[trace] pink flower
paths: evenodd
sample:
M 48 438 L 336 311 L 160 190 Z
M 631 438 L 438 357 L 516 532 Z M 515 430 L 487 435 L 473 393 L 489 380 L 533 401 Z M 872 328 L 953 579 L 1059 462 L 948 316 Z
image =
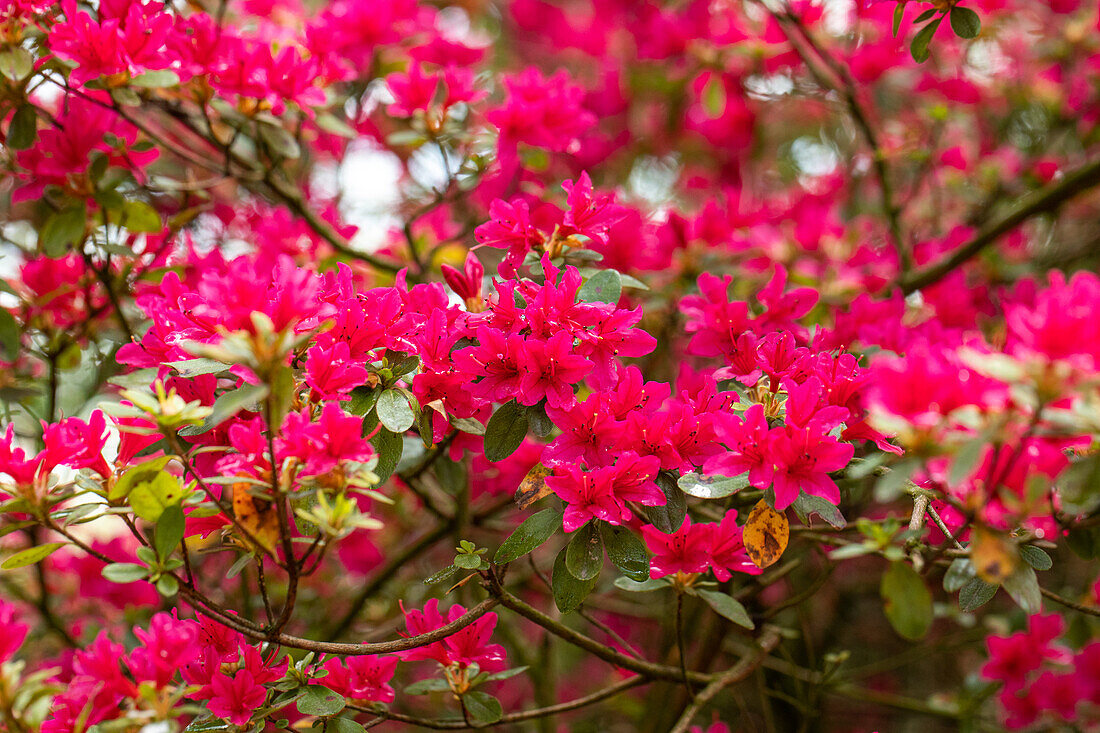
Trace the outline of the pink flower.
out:
M 570 83 L 566 72 L 561 70 L 546 78 L 533 66 L 518 74 L 505 76 L 503 82 L 506 92 L 504 103 L 487 115 L 490 122 L 499 128 L 502 147 L 523 143 L 562 152 L 575 145 L 579 136 L 596 122 L 595 116 L 582 108 L 584 90 L 579 86 Z
M 396 72 L 386 77 L 386 84 L 396 100 L 389 104 L 386 109 L 391 115 L 398 116 L 411 117 L 418 111 L 427 110 L 433 100 L 440 81 L 439 74 L 425 74 L 421 64 L 413 61 L 406 72 Z
M 506 276 L 513 274 L 528 252 L 544 244 L 546 235 L 532 224 L 528 203 L 519 198 L 510 203 L 497 199 L 490 204 L 490 219 L 475 229 L 475 237 L 479 244 L 508 250 L 500 272 Z
M 854 454 L 854 445 L 839 442 L 834 438 L 826 436 L 819 427 L 799 428 L 788 426 L 773 434 L 772 453 L 776 466 L 773 485 L 776 498 L 775 510 L 783 511 L 798 498 L 800 491 L 823 498 L 836 506 L 840 503 L 839 489 L 827 473 L 846 468 Z
M 319 344 L 311 347 L 307 353 L 305 365 L 305 381 L 317 394 L 321 399 L 336 400 L 347 399 L 350 391 L 366 382 L 368 373 L 365 367 L 352 361 L 347 343 L 338 342 L 327 348 Z
M 343 461 L 367 462 L 375 453 L 368 439 L 362 437 L 362 418 L 346 414 L 336 402 L 329 402 L 324 405 L 316 422 L 311 421 L 308 407 L 299 412 L 288 415 L 281 431 L 283 437 L 277 441 L 276 448 L 278 459 L 294 456 L 304 463 L 300 475 L 309 476 L 325 474 L 333 470 Z
M 575 463 L 561 467 L 545 480 L 547 484 L 567 505 L 564 512 L 563 525 L 566 532 L 573 532 L 595 517 L 616 525 L 628 522 L 634 517 L 625 502 L 634 501 L 645 506 L 663 505 L 667 500 L 664 494 L 653 481 L 660 467 L 660 461 L 652 456 L 641 457 L 628 452 L 621 455 L 616 464 L 585 471 Z
M 743 544 L 741 527 L 736 524 L 736 510 L 729 509 L 719 525 L 706 525 L 711 528 L 709 554 L 710 564 L 716 578 L 723 583 L 730 579 L 731 571 L 757 575 L 763 572 L 750 558 Z
M 483 290 L 484 268 L 472 251 L 467 253 L 463 270 L 461 272 L 448 264 L 441 264 L 441 272 L 446 282 L 451 288 L 463 301 L 470 312 L 481 312 L 484 308 Z
M 18 622 L 16 607 L 0 599 L 0 663 L 9 661 L 22 644 L 29 629 L 28 625 Z
M 165 52 L 168 37 L 173 27 L 172 16 L 164 12 L 145 12 L 146 7 L 139 3 L 132 4 L 125 17 L 109 18 L 97 23 L 88 13 L 78 10 L 74 0 L 63 0 L 62 8 L 67 20 L 54 26 L 49 35 L 50 47 L 55 55 L 77 65 L 70 75 L 70 81 L 79 86 L 101 76 L 113 76 L 121 74 L 137 75 L 145 71 L 168 68 L 173 63 L 173 55 Z
M 395 692 L 389 683 L 394 675 L 399 658 L 395 656 L 348 656 L 345 662 L 333 657 L 323 667 L 329 674 L 318 682 L 349 699 L 362 702 L 373 702 L 392 703 L 395 698 Z
M 43 431 L 44 451 L 45 459 L 48 465 L 64 465 L 74 468 L 91 468 L 105 478 L 113 474 L 102 453 L 107 439 L 105 415 L 97 409 L 86 423 L 78 418 L 67 418 L 51 425 L 44 425 Z
M 464 668 L 476 662 L 482 670 L 490 673 L 503 670 L 506 666 L 505 650 L 501 645 L 488 643 L 497 622 L 497 614 L 489 612 L 471 624 L 440 641 L 404 652 L 400 655 L 405 661 L 434 660 L 445 667 L 454 664 Z M 466 608 L 457 604 L 451 606 L 445 617 L 439 612 L 437 599 L 431 599 L 425 605 L 422 611 L 402 609 L 405 616 L 408 636 L 421 635 L 454 621 L 466 613 Z
M 135 628 L 134 633 L 142 644 L 131 653 L 130 667 L 137 682 L 150 681 L 159 689 L 164 688 L 175 676 L 181 667 L 199 655 L 199 629 L 196 622 L 176 619 L 166 613 L 158 613 L 151 618 L 148 630 Z
M 524 405 L 533 405 L 545 399 L 550 408 L 569 408 L 575 403 L 573 388 L 592 368 L 592 364 L 585 358 L 574 353 L 573 336 L 563 332 L 555 335 L 545 342 L 534 339 L 528 339 L 519 353 L 521 378 L 516 396 L 517 401 Z
M 650 563 L 650 574 L 653 579 L 677 573 L 693 574 L 705 572 L 709 565 L 709 558 L 711 534 L 708 525 L 694 525 L 689 517 L 685 516 L 683 523 L 673 534 L 665 534 L 652 525 L 642 525 L 641 532 L 648 548 L 653 554 Z
M 626 215 L 627 209 L 614 203 L 614 195 L 594 193 L 592 182 L 587 172 L 582 172 L 575 184 L 571 179 L 566 181 L 561 185 L 568 195 L 567 200 L 569 208 L 565 213 L 563 223 L 572 232 L 583 235 L 599 243 L 606 244 L 608 232 L 612 226 Z
M 224 673 L 215 676 L 211 684 L 213 694 L 206 705 L 211 713 L 237 726 L 244 726 L 250 721 L 253 714 L 265 701 L 267 694 L 266 689 L 255 681 L 252 674 L 246 670 L 238 670 L 232 677 Z

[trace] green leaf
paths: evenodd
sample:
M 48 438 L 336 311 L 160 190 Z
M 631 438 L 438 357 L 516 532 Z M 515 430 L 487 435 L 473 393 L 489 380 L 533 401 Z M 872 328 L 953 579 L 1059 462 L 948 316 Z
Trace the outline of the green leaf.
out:
M 297 710 L 304 715 L 325 717 L 335 715 L 345 708 L 346 702 L 343 696 L 322 685 L 310 685 L 305 688 L 305 693 L 296 703 Z
M 695 593 L 710 605 L 715 612 L 740 626 L 750 629 L 754 629 L 754 624 L 743 605 L 727 594 L 721 592 L 702 589 L 695 589 Z
M 34 57 L 28 50 L 19 46 L 13 46 L 0 52 L 0 74 L 13 81 L 18 82 L 30 75 L 34 66 Z
M 526 409 L 530 428 L 533 434 L 538 437 L 545 437 L 549 436 L 555 426 L 546 413 L 545 408 L 545 401 L 542 401 Z
M 528 428 L 528 420 L 525 407 L 512 400 L 498 408 L 491 417 L 487 425 L 484 440 L 485 458 L 491 462 L 500 462 L 516 451 L 522 443 L 526 436 Z
M 142 580 L 148 576 L 150 572 L 148 568 L 142 565 L 134 563 L 112 563 L 104 567 L 101 573 L 104 578 L 112 582 L 123 584 Z
M 463 695 L 463 703 L 470 716 L 479 722 L 486 723 L 495 723 L 503 717 L 503 709 L 501 703 L 494 696 L 479 690 L 472 690 Z
M 208 358 L 195 358 L 192 359 L 168 362 L 164 362 L 164 365 L 169 367 L 176 371 L 181 377 L 192 378 L 203 375 L 219 373 L 230 369 L 231 365 Z
M 23 567 L 35 564 L 43 560 L 54 552 L 67 544 L 63 542 L 55 542 L 38 545 L 19 552 L 9 557 L 0 565 L 0 569 L 9 570 Z
M 300 146 L 294 136 L 281 126 L 262 123 L 258 125 L 260 137 L 272 152 L 288 159 L 297 159 L 301 154 Z
M 485 678 L 486 681 L 497 681 L 509 679 L 523 673 L 524 672 L 529 669 L 529 665 L 526 665 L 512 668 L 496 673 L 487 675 Z
M 378 462 L 373 471 L 379 478 L 379 484 L 388 479 L 395 471 L 402 457 L 404 446 L 404 441 L 401 435 L 381 427 L 378 432 L 370 441 L 378 455 Z
M 179 584 L 175 577 L 166 573 L 160 577 L 156 583 L 156 587 L 159 593 L 164 596 L 169 598 L 175 596 L 178 592 L 179 588 Z
M 972 611 L 983 605 L 993 598 L 999 586 L 987 582 L 979 578 L 975 577 L 964 585 L 959 592 L 959 602 L 960 610 L 967 612 Z
M 64 256 L 68 248 L 83 241 L 85 233 L 86 215 L 86 208 L 83 202 L 78 205 L 66 208 L 52 214 L 45 222 L 39 234 L 39 245 L 44 254 L 53 258 L 58 258 Z
M 614 304 L 619 302 L 622 291 L 622 280 L 620 274 L 614 270 L 601 270 L 588 279 L 578 291 L 578 300 L 585 302 L 600 302 Z
M 880 586 L 880 593 L 884 603 L 884 611 L 893 628 L 904 638 L 913 641 L 923 638 L 930 628 L 933 620 L 933 600 L 920 575 L 910 566 L 902 562 L 894 562 L 883 576 Z
M 802 490 L 792 506 L 805 525 L 811 514 L 816 514 L 834 529 L 843 529 L 846 525 L 846 519 L 837 507 L 827 500 L 821 497 L 807 494 Z
M 651 579 L 641 582 L 636 581 L 626 577 L 620 577 L 615 580 L 614 585 L 620 589 L 629 592 L 649 592 L 665 588 L 670 587 L 668 583 L 661 579 Z
M 961 483 L 972 474 L 983 454 L 988 443 L 983 437 L 964 443 L 955 454 L 952 459 L 947 478 L 950 485 L 955 486 Z
M 1066 536 L 1066 541 L 1071 550 L 1083 559 L 1090 560 L 1100 557 L 1100 526 L 1091 528 L 1077 528 L 1070 530 Z
M 366 730 L 362 725 L 350 718 L 344 717 L 336 717 L 327 721 L 326 728 L 326 733 L 361 733 Z
M 13 115 L 9 126 L 5 145 L 12 150 L 24 150 L 30 148 L 35 141 L 37 134 L 37 115 L 33 106 L 29 104 L 24 104 L 19 106 Z
M 500 546 L 494 556 L 493 561 L 497 564 L 509 563 L 531 552 L 540 546 L 562 526 L 561 514 L 554 508 L 548 508 L 534 514 L 524 520 Z
M 486 430 L 486 426 L 474 418 L 464 418 L 447 415 L 449 422 L 457 429 L 463 432 L 474 435 L 484 435 Z
M 612 525 L 605 522 L 600 522 L 599 527 L 608 556 L 612 563 L 624 573 L 627 577 L 639 582 L 649 579 L 650 571 L 650 563 L 648 554 L 644 543 L 626 527 Z
M 260 402 L 266 398 L 270 391 L 267 384 L 246 384 L 242 387 L 225 392 L 214 401 L 211 414 L 204 420 L 202 425 L 194 428 L 188 427 L 180 431 L 181 435 L 191 436 L 205 433 L 229 419 L 245 408 L 256 411 Z
M 178 546 L 184 537 L 185 529 L 185 518 L 180 504 L 174 504 L 164 509 L 156 524 L 154 545 L 158 557 L 162 560 L 167 559 Z
M 6 308 L 0 308 L 0 349 L 2 349 L 6 361 L 13 362 L 19 357 L 21 339 L 21 329 L 14 317 Z
M 1003 581 L 1002 586 L 1012 599 L 1030 616 L 1041 612 L 1042 600 L 1041 591 L 1034 568 L 1027 565 L 1018 569 L 1011 575 Z
M 1020 545 L 1018 548 L 1021 556 L 1027 564 L 1036 570 L 1046 571 L 1052 568 L 1053 562 L 1049 555 L 1042 549 L 1031 545 Z
M 922 63 L 928 59 L 929 55 L 929 45 L 934 34 L 943 20 L 943 15 L 929 23 L 916 34 L 911 42 L 910 49 L 913 59 L 918 63 Z
M 353 388 L 350 394 L 351 398 L 347 409 L 349 413 L 362 416 L 374 409 L 381 391 L 364 385 Z
M 919 468 L 920 464 L 916 459 L 905 459 L 889 467 L 888 471 L 877 480 L 874 489 L 874 499 L 880 503 L 888 503 L 895 500 L 904 494 L 913 473 Z
M 172 459 L 170 455 L 157 458 L 135 466 L 125 471 L 115 484 L 109 489 L 108 500 L 113 502 L 125 498 L 135 486 L 141 483 L 151 481 L 157 476 Z
M 675 475 L 667 471 L 659 471 L 656 482 L 666 496 L 666 504 L 661 506 L 647 507 L 644 510 L 647 520 L 663 533 L 672 534 L 682 525 L 687 512 L 686 496 L 678 487 Z
M 427 678 L 413 683 L 407 686 L 403 690 L 404 693 L 410 695 L 423 695 L 432 692 L 450 691 L 450 685 L 446 680 L 437 678 Z
M 315 121 L 316 125 L 322 130 L 349 139 L 354 139 L 358 137 L 358 133 L 346 122 L 340 119 L 331 113 L 326 112 L 318 115 Z
M 566 614 L 576 610 L 596 585 L 596 578 L 586 581 L 575 578 L 568 570 L 566 566 L 566 558 L 567 548 L 563 548 L 557 555 L 553 569 L 551 585 L 556 606 L 561 613 Z
M 411 428 L 416 418 L 407 398 L 401 391 L 394 389 L 386 389 L 379 395 L 375 409 L 380 421 L 386 428 L 395 433 L 404 433 Z
M 917 16 L 914 21 L 914 25 L 918 25 L 930 19 L 939 12 L 936 8 L 929 8 Z
M 951 593 L 959 591 L 968 583 L 976 577 L 976 571 L 971 561 L 967 558 L 956 558 L 951 564 L 945 574 L 943 582 L 943 587 L 946 592 Z
M 980 18 L 976 12 L 969 8 L 958 6 L 957 5 L 950 10 L 950 25 L 957 36 L 966 39 L 971 39 L 975 37 L 980 33 L 981 27 L 981 22 Z
M 125 203 L 121 212 L 119 223 L 131 232 L 160 233 L 164 227 L 160 215 L 150 204 L 139 200 L 130 200 Z
M 1089 514 L 1100 507 L 1100 455 L 1092 455 L 1074 462 L 1058 476 L 1057 487 L 1063 511 L 1072 514 Z
M 180 80 L 177 74 L 170 70 L 156 70 L 143 73 L 131 79 L 131 85 L 144 88 L 157 88 L 170 87 L 179 85 Z
M 214 717 L 193 720 L 184 730 L 184 733 L 217 733 L 230 730 L 230 724 L 220 718 Z
M 453 563 L 456 567 L 467 570 L 477 570 L 481 565 L 482 559 L 479 555 L 465 554 L 456 555 Z
M 734 477 L 716 476 L 705 477 L 695 472 L 691 472 L 680 477 L 677 482 L 678 487 L 686 494 L 705 499 L 717 499 L 727 497 L 740 491 L 750 485 L 747 472 Z
M 893 13 L 892 33 L 895 38 L 897 37 L 903 19 L 906 3 L 902 2 L 898 2 Z
M 426 585 L 431 585 L 454 575 L 460 569 L 455 565 L 453 564 L 427 578 L 422 582 Z
M 129 493 L 129 503 L 135 514 L 146 521 L 157 522 L 168 507 L 179 503 L 185 497 L 185 492 L 178 478 L 162 470 L 151 480 L 138 483 Z
M 602 568 L 604 551 L 602 539 L 595 520 L 589 522 L 574 534 L 566 549 L 566 566 L 569 573 L 579 580 L 585 581 L 594 580 L 599 574 Z

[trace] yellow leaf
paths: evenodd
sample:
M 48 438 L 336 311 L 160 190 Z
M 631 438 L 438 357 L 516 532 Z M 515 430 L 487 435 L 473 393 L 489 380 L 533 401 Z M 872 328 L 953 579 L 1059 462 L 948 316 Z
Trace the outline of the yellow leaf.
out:
M 785 515 L 772 509 L 764 499 L 754 506 L 743 528 L 743 543 L 753 563 L 762 569 L 770 566 L 778 560 L 786 549 L 789 539 L 789 524 Z
M 262 549 L 269 554 L 273 553 L 276 540 L 279 536 L 279 527 L 276 504 L 253 496 L 248 492 L 249 484 L 242 482 L 233 484 L 233 510 L 238 523 L 260 544 Z M 250 549 L 256 549 L 248 537 L 240 537 L 242 544 Z
M 538 500 L 552 493 L 544 480 L 552 473 L 551 469 L 539 463 L 530 470 L 521 482 L 513 498 L 520 509 L 525 509 Z
M 1014 573 L 1019 564 L 1019 553 L 1015 544 L 1006 535 L 976 526 L 973 531 L 970 547 L 970 558 L 978 576 L 984 581 L 995 584 L 1000 584 Z

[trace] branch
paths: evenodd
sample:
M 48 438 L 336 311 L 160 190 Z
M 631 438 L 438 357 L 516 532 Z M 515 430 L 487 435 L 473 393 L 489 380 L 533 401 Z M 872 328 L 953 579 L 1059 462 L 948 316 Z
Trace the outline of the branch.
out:
M 1100 609 L 1087 606 L 1077 603 L 1044 588 L 1040 588 L 1041 594 L 1045 597 L 1071 609 L 1086 614 L 1100 617 Z
M 410 723 L 426 728 L 440 730 L 453 730 L 495 726 L 500 724 L 513 723 L 541 718 L 582 708 L 614 696 L 633 688 L 650 682 L 643 676 L 634 676 L 586 696 L 563 703 L 505 715 L 497 722 L 484 727 L 457 720 L 431 720 L 398 713 L 388 712 L 382 713 L 376 720 L 380 721 L 389 720 Z M 375 712 L 368 709 L 348 704 L 348 708 L 363 712 Z M 371 727 L 372 721 L 364 726 Z
M 679 668 L 636 659 L 622 653 L 564 625 L 506 591 L 498 586 L 492 587 L 491 591 L 503 606 L 521 615 L 562 639 L 618 667 L 638 673 L 650 678 L 679 683 L 683 683 L 685 675 Z M 689 681 L 705 684 L 711 680 L 710 676 L 699 672 L 688 671 L 686 676 Z
M 1080 194 L 1100 184 L 1100 158 L 1073 170 L 1059 181 L 1044 188 L 1026 197 L 1006 214 L 982 228 L 974 238 L 959 247 L 940 261 L 900 277 L 896 283 L 905 295 L 924 288 L 937 282 L 976 255 L 983 249 L 1036 215 L 1055 211 L 1059 206 Z
M 901 272 L 908 273 L 912 266 L 912 256 L 906 244 L 901 225 L 900 208 L 895 202 L 892 182 L 878 134 L 871 123 L 871 117 L 860 100 L 855 81 L 846 66 L 832 58 L 817 42 L 800 18 L 789 8 L 783 12 L 767 10 L 780 27 L 788 41 L 805 64 L 817 82 L 824 87 L 832 88 L 843 96 L 851 115 L 872 153 L 873 167 L 880 189 L 883 213 L 886 217 L 892 243 L 898 255 Z M 825 70 L 817 62 L 818 58 L 825 64 Z
M 316 641 L 280 633 L 273 634 L 247 626 L 237 617 L 193 601 L 197 600 L 191 588 L 180 587 L 180 595 L 190 602 L 195 610 L 257 641 L 266 641 L 289 647 L 320 653 L 353 656 L 388 654 L 415 649 L 441 640 L 465 628 L 483 616 L 500 602 L 494 598 L 486 599 L 452 622 L 424 634 L 393 641 L 363 644 Z
M 691 722 L 705 704 L 725 688 L 744 679 L 759 667 L 763 660 L 780 642 L 780 634 L 776 628 L 767 628 L 761 638 L 758 648 L 742 659 L 730 669 L 716 676 L 695 698 L 681 716 L 671 733 L 687 733 Z

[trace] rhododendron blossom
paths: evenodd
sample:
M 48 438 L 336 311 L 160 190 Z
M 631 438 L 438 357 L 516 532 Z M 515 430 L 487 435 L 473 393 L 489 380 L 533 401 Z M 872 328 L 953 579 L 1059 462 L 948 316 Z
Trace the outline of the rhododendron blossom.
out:
M 659 1 L 655 0 L 380 0 L 185 2 L 0 0 L 0 138 L 4 159 L 0 284 L 0 730 L 21 733 L 450 729 L 706 731 L 761 730 L 1091 730 L 1100 726 L 1100 249 L 1100 0 Z

